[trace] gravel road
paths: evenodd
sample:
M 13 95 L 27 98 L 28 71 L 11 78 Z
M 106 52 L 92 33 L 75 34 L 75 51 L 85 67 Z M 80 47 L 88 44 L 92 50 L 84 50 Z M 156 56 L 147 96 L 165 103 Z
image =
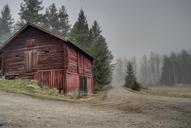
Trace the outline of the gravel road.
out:
M 116 87 L 109 91 L 105 100 L 97 102 L 68 102 L 48 100 L 41 99 L 23 95 L 19 94 L 7 93 L 0 90 L 0 128 L 83 128 L 138 128 L 191 128 L 191 99 L 183 98 L 174 98 L 154 96 L 149 96 L 133 93 L 124 89 L 121 87 Z

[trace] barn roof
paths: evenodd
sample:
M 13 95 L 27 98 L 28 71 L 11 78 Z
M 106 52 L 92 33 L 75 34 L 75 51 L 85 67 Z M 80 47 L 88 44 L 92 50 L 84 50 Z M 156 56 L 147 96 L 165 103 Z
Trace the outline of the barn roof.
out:
M 61 40 L 70 44 L 78 49 L 91 58 L 94 59 L 94 57 L 85 51 L 77 45 L 72 42 L 72 41 L 64 39 L 64 38 L 60 36 L 50 32 L 50 31 L 47 30 L 43 28 L 29 22 L 26 24 L 12 36 L 0 46 L 0 50 L 1 50 L 14 39 L 18 36 L 16 35 L 18 35 L 24 30 L 28 27 L 31 26 L 39 30 L 52 36 Z

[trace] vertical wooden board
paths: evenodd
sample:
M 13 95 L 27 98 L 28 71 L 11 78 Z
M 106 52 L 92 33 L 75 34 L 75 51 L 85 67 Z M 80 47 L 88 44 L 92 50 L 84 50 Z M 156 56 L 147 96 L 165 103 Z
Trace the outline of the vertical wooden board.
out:
M 74 92 L 79 92 L 79 75 L 77 74 L 66 74 L 66 82 L 67 80 L 66 84 L 67 83 L 66 87 L 67 85 L 67 90 L 66 91 L 67 93 Z
M 63 70 L 48 70 L 46 71 L 41 71 L 35 72 L 33 77 L 34 79 L 39 81 L 42 84 L 47 86 L 51 88 L 55 88 L 59 90 L 59 92 L 63 91 L 64 93 L 64 89 L 63 85 L 64 87 L 63 82 L 64 84 L 63 80 L 64 82 L 63 75 Z
M 28 71 L 31 72 L 32 70 L 32 51 L 28 51 Z
M 93 81 L 92 82 L 92 77 L 87 77 L 87 88 L 88 94 L 92 94 L 93 93 L 93 89 L 92 85 Z
M 25 57 L 24 61 L 25 59 L 24 65 L 25 63 L 25 71 L 28 72 L 32 72 L 33 66 L 34 68 L 34 63 L 35 59 L 34 58 L 33 51 L 31 50 L 27 50 L 29 51 L 25 51 Z
M 36 70 L 38 62 L 38 58 L 37 51 L 35 48 L 32 52 L 32 69 L 35 69 Z

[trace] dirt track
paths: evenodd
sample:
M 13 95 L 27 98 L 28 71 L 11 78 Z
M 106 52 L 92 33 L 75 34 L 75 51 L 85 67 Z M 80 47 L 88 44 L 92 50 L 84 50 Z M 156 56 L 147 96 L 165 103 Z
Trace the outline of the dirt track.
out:
M 108 97 L 104 101 L 87 103 L 72 103 L 60 101 L 45 100 L 39 99 L 17 94 L 13 94 L 0 91 L 0 128 L 41 128 L 45 127 L 56 128 L 68 128 L 66 127 L 78 128 L 82 127 L 87 128 L 141 128 L 190 128 L 191 124 L 191 99 L 181 98 L 173 98 L 153 96 L 146 96 L 130 92 L 120 87 L 117 87 L 112 90 L 108 92 Z

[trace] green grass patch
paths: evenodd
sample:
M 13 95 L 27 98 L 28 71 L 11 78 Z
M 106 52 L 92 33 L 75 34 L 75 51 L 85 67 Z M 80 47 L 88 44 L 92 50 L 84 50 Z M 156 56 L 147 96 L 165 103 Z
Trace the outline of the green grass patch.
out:
M 100 93 L 91 95 L 91 96 L 73 97 L 66 96 L 62 94 L 59 93 L 57 89 L 53 89 L 46 87 L 48 86 L 43 86 L 41 87 L 39 86 L 37 81 L 31 80 L 0 80 L 0 90 L 2 90 L 8 92 L 15 93 L 19 93 L 31 96 L 43 98 L 50 99 L 58 100 L 71 101 L 87 101 L 96 99 L 103 99 L 99 97 L 104 97 L 104 94 Z

